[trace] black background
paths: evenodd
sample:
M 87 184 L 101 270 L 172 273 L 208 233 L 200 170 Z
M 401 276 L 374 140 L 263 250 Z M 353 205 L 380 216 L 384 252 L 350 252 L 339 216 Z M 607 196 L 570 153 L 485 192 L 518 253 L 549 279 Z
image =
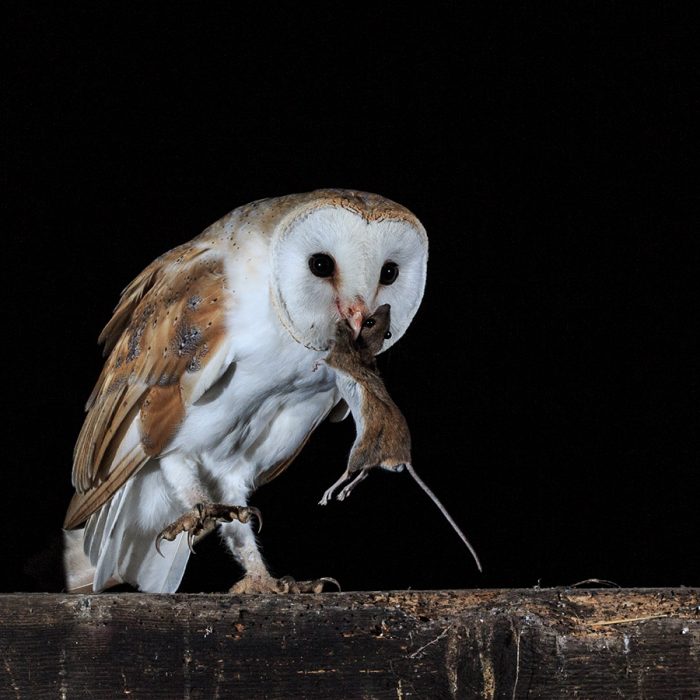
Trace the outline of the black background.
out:
M 263 549 L 275 573 L 299 577 L 334 576 L 348 589 L 552 586 L 598 577 L 626 586 L 698 585 L 698 373 L 691 338 L 699 319 L 691 299 L 699 265 L 690 248 L 698 228 L 689 206 L 697 193 L 692 142 L 698 118 L 697 69 L 691 50 L 699 29 L 677 6 L 643 10 L 639 4 L 558 3 L 545 11 L 533 3 L 458 11 L 450 4 L 405 10 L 330 3 L 324 9 L 232 6 L 228 13 L 165 5 L 96 3 L 62 9 L 19 5 L 8 23 L 3 236 L 4 306 L 4 590 L 60 590 L 59 533 L 70 491 L 71 451 L 82 421 L 82 407 L 102 364 L 96 339 L 125 285 L 156 256 L 193 236 L 234 207 L 258 198 L 334 185 L 378 192 L 411 208 L 428 229 L 431 247 L 426 297 L 411 330 L 380 362 L 386 383 L 412 427 L 414 465 L 469 536 L 485 564 L 482 576 L 441 515 L 406 475 L 375 473 L 346 502 L 320 507 L 316 501 L 342 471 L 355 432 L 352 423 L 322 426 L 295 464 L 252 499 L 264 511 Z M 185 590 L 225 590 L 239 574 L 213 537 L 201 544 L 184 582 Z

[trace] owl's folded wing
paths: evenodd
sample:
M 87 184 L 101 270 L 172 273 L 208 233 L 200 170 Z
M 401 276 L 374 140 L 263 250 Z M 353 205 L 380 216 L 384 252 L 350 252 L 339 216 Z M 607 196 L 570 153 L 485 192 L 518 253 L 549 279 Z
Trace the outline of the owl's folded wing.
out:
M 225 371 L 226 303 L 224 266 L 220 255 L 201 243 L 192 243 L 176 248 L 157 259 L 125 289 L 112 318 L 98 339 L 105 344 L 106 363 L 86 406 L 87 414 L 74 450 L 73 481 L 76 492 L 67 512 L 64 527 L 70 529 L 78 526 L 105 503 L 148 459 L 160 455 L 175 434 L 184 417 L 187 406 L 197 400 Z

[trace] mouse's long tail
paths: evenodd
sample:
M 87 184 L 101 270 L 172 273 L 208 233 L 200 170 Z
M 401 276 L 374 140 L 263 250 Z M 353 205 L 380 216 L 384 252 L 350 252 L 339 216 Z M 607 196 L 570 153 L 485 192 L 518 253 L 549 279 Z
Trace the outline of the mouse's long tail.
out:
M 405 465 L 408 471 L 422 489 L 432 500 L 462 540 L 472 555 L 478 568 L 479 572 L 483 572 L 481 564 L 476 551 L 456 523 L 442 504 L 429 487 L 422 480 L 415 471 L 412 465 L 407 463 Z

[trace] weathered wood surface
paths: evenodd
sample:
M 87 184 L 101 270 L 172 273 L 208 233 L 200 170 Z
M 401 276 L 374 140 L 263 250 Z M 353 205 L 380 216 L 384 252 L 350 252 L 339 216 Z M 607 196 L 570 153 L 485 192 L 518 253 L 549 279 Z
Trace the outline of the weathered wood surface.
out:
M 17 698 L 292 698 L 567 698 L 700 698 L 700 598 L 698 589 L 591 589 L 471 590 L 270 596 L 105 594 L 85 596 L 54 594 L 16 594 L 0 596 L 0 698 Z

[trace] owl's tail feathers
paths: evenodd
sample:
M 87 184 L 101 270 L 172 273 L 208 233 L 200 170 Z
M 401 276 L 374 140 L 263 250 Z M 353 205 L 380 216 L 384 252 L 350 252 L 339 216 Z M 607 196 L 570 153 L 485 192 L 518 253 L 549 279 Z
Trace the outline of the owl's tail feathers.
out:
M 115 557 L 109 557 L 110 561 L 119 559 L 120 554 L 125 558 L 119 564 L 119 573 L 106 574 L 110 567 L 103 564 L 101 568 L 102 576 L 97 575 L 98 566 L 92 564 L 84 549 L 84 528 L 75 530 L 64 530 L 64 566 L 66 589 L 69 593 L 84 594 L 97 593 L 128 581 L 141 591 L 157 593 L 171 593 L 176 591 L 182 578 L 189 554 L 186 535 L 179 536 L 175 542 L 164 542 L 161 546 L 163 557 L 155 553 L 154 537 L 141 538 L 136 540 L 125 538 L 124 544 Z
M 92 585 L 95 570 L 83 550 L 83 529 L 63 530 L 64 545 L 63 558 L 65 581 L 67 591 L 73 593 L 87 593 L 92 592 Z
M 93 591 L 98 592 L 121 583 L 127 583 L 145 592 L 158 593 L 174 593 L 180 585 L 190 554 L 185 535 L 178 536 L 173 542 L 162 542 L 160 555 L 154 543 L 163 523 L 174 519 L 178 515 L 167 499 L 149 500 L 149 494 L 162 492 L 159 484 L 149 482 L 160 478 L 156 469 L 134 476 L 98 511 L 89 518 L 84 531 L 80 530 L 77 537 L 71 532 L 66 539 L 66 561 L 70 560 L 70 588 L 90 585 Z M 73 542 L 73 538 L 79 541 L 77 545 Z
M 63 554 L 66 589 L 69 593 L 86 594 L 95 592 L 93 585 L 95 574 L 95 568 L 85 553 L 83 544 L 84 536 L 84 529 L 63 530 L 64 544 L 64 550 Z M 110 579 L 105 588 L 117 585 L 122 582 L 116 579 Z
M 186 533 L 182 533 L 173 542 L 165 541 L 160 544 L 161 555 L 155 548 L 156 532 L 146 534 L 125 532 L 118 555 L 119 559 L 118 571 L 120 576 L 126 581 L 137 587 L 141 591 L 153 593 L 173 593 L 177 591 L 183 576 L 190 554 Z

